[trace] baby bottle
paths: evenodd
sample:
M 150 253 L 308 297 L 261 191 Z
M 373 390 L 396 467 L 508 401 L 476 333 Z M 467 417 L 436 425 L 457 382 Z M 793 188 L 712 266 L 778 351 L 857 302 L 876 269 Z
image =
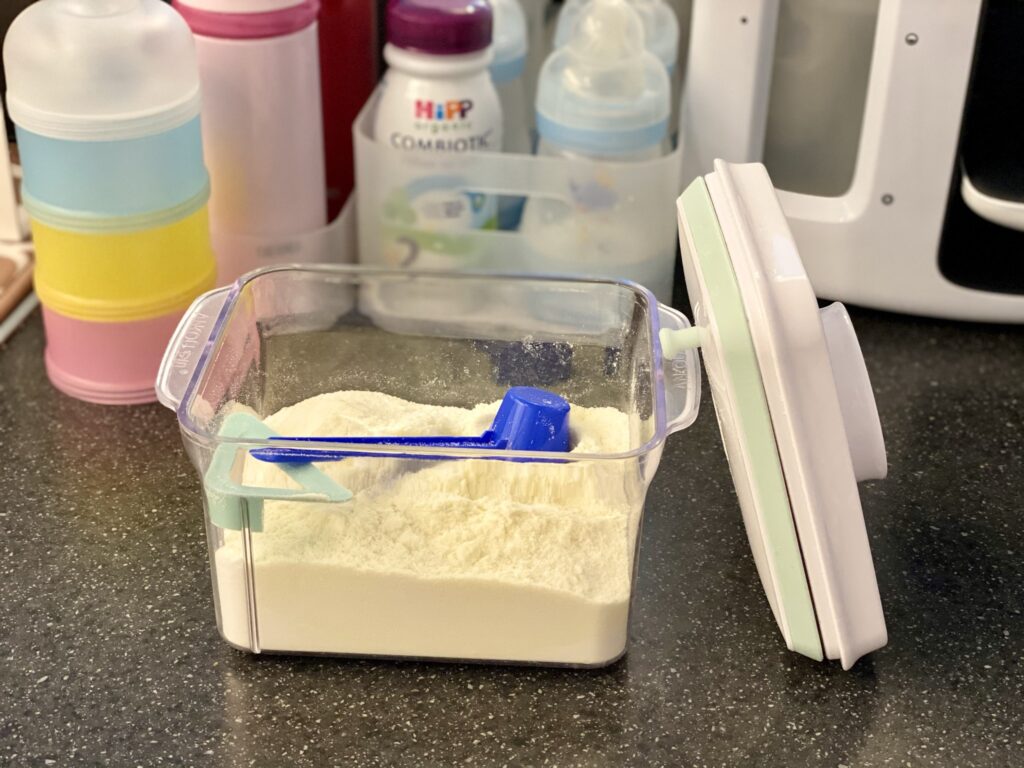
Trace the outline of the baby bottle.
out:
M 195 35 L 203 95 L 203 142 L 212 182 L 210 206 L 211 229 L 220 269 L 220 280 L 223 284 L 254 268 L 283 261 L 308 260 L 295 250 L 295 238 L 327 225 L 327 198 L 317 21 L 318 0 L 175 0 L 174 4 Z
M 534 265 L 539 271 L 589 274 L 633 279 L 653 290 L 662 299 L 670 298 L 673 253 L 666 253 L 657 232 L 665 211 L 629 204 L 638 195 L 636 174 L 629 183 L 617 180 L 614 168 L 616 164 L 645 162 L 659 158 L 667 150 L 667 129 L 671 98 L 668 74 L 662 63 L 645 48 L 641 17 L 627 0 L 590 0 L 583 8 L 566 44 L 548 57 L 539 77 L 536 111 L 539 138 L 538 154 L 572 159 L 562 199 L 532 197 L 525 207 L 521 229 L 530 244 Z
M 206 204 L 210 190 L 201 147 L 199 81 L 192 35 L 177 13 L 159 0 L 41 0 L 25 9 L 11 25 L 3 47 L 9 113 L 15 125 L 23 170 L 23 204 L 31 219 L 36 257 L 35 287 L 42 305 L 47 344 L 45 356 L 48 375 L 56 387 L 73 396 L 99 403 L 135 403 L 155 400 L 154 382 L 162 353 L 183 312 L 196 296 L 214 286 L 215 264 L 209 241 Z

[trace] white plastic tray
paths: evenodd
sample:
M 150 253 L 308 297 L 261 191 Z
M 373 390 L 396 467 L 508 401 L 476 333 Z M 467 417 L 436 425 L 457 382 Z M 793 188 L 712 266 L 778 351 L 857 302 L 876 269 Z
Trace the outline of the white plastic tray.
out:
M 676 248 L 676 224 L 674 204 L 680 188 L 680 150 L 654 160 L 630 163 L 595 162 L 590 160 L 491 153 L 430 153 L 400 150 L 371 137 L 377 99 L 374 93 L 353 125 L 356 165 L 360 262 L 384 266 L 587 276 L 634 280 L 650 289 L 665 303 L 671 300 Z M 411 222 L 401 200 L 411 187 L 440 184 L 458 190 L 528 198 L 526 205 L 543 198 L 558 200 L 571 209 L 571 215 L 555 228 L 509 231 L 447 227 L 442 231 Z

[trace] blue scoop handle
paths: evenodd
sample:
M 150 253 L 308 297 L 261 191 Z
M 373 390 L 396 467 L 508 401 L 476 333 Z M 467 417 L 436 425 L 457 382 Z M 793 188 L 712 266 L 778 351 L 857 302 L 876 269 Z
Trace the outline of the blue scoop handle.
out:
M 566 452 L 569 448 L 569 404 L 564 398 L 546 390 L 529 387 L 513 387 L 506 392 L 491 427 L 481 435 L 467 437 L 445 436 L 345 437 L 283 437 L 269 438 L 299 442 L 340 442 L 371 446 L 375 445 L 447 448 L 469 448 L 499 450 Z M 420 454 L 400 454 L 353 450 L 288 448 L 263 448 L 252 451 L 253 456 L 262 461 L 277 463 L 291 463 L 336 460 L 351 457 L 370 457 L 427 459 L 436 457 Z

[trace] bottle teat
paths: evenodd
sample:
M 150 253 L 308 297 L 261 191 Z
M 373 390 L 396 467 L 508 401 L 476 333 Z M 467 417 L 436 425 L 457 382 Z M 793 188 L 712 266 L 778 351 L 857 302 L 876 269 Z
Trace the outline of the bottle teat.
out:
M 589 0 L 579 14 L 565 45 L 551 54 L 541 70 L 536 104 L 538 128 L 541 138 L 574 151 L 593 154 L 624 154 L 656 146 L 666 137 L 671 98 L 669 80 L 665 67 L 645 48 L 643 23 L 639 15 L 627 0 Z
M 600 59 L 609 64 L 636 57 L 645 49 L 643 24 L 638 14 L 625 2 L 609 2 L 605 0 L 591 0 L 593 4 L 577 17 L 576 23 L 570 31 L 565 46 L 578 56 L 590 59 L 590 63 L 597 65 Z
M 679 25 L 675 13 L 664 0 L 627 0 L 641 18 L 644 32 L 644 41 L 646 48 L 660 60 L 671 75 L 677 63 L 679 35 Z M 567 45 L 573 29 L 581 14 L 592 0 L 566 0 L 559 15 L 554 42 L 556 49 Z

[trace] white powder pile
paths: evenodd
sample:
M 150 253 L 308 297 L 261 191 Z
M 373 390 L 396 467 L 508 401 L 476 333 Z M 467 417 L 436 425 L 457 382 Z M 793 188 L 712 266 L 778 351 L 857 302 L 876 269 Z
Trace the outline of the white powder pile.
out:
M 577 462 L 558 464 L 493 461 L 421 461 L 375 458 L 350 458 L 316 465 L 355 496 L 350 502 L 336 504 L 266 501 L 263 532 L 251 534 L 259 648 L 268 650 L 598 664 L 614 660 L 624 651 L 635 536 L 644 493 L 636 460 Z M 341 391 L 308 399 L 265 419 L 279 434 L 319 436 L 376 435 L 479 435 L 491 424 L 499 402 L 466 409 L 416 404 L 376 392 Z M 229 642 L 250 648 L 241 533 L 226 531 L 214 560 L 223 634 Z M 573 452 L 597 454 L 621 453 L 629 448 L 628 417 L 617 409 L 572 407 L 570 414 Z M 296 487 L 276 466 L 249 458 L 243 471 L 246 485 Z

